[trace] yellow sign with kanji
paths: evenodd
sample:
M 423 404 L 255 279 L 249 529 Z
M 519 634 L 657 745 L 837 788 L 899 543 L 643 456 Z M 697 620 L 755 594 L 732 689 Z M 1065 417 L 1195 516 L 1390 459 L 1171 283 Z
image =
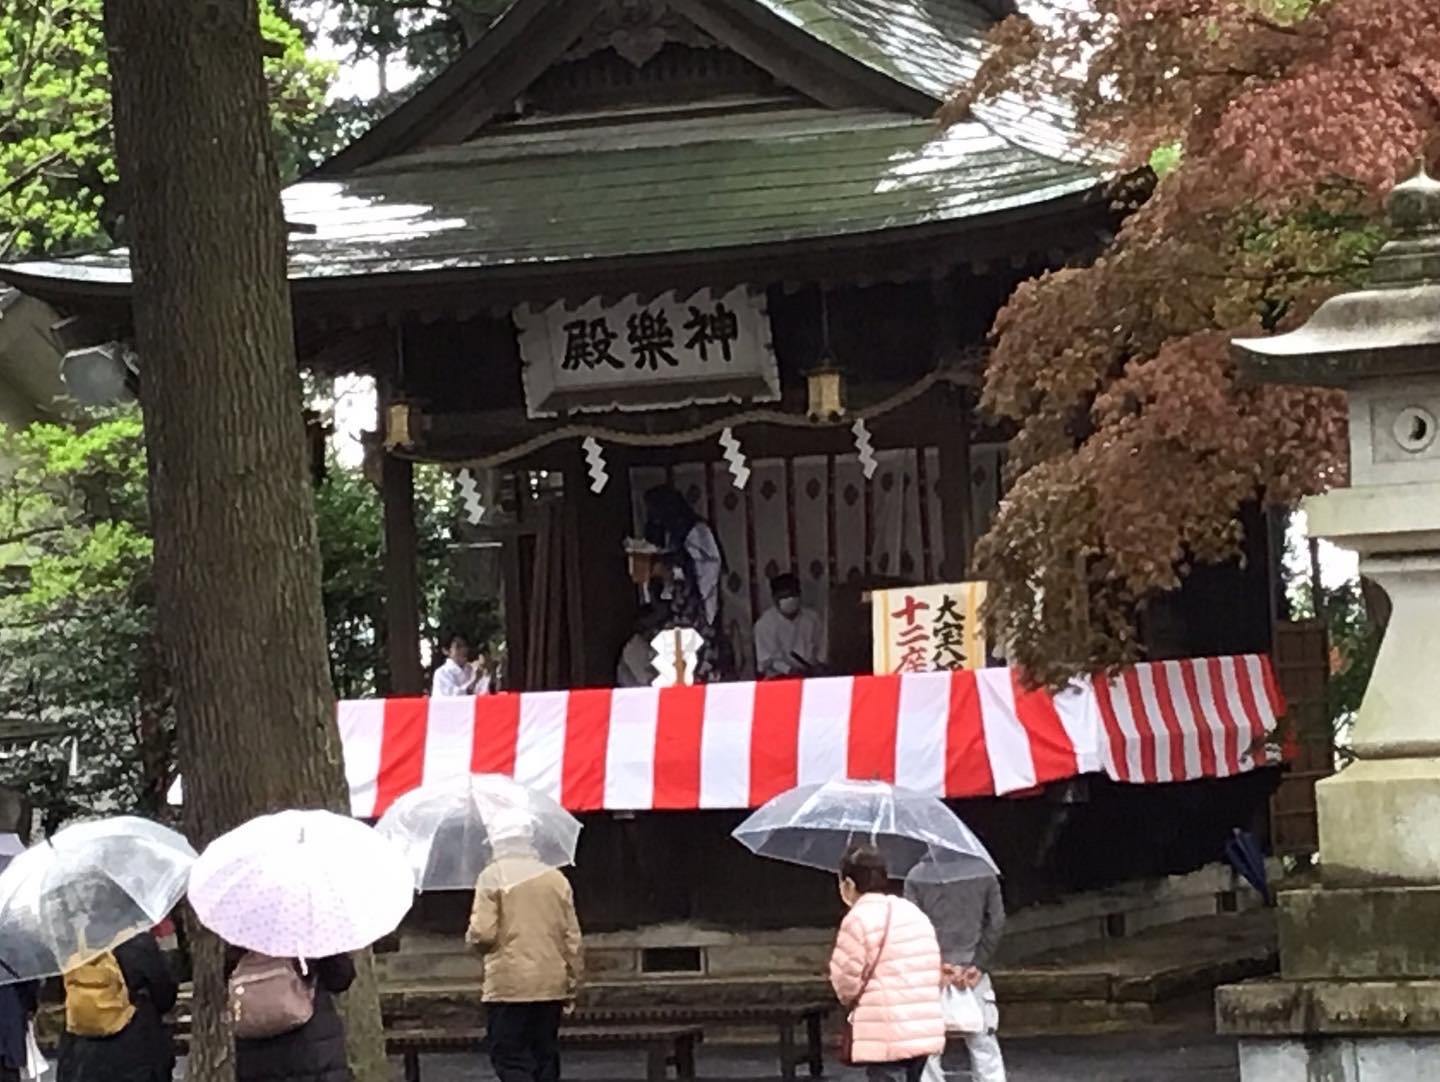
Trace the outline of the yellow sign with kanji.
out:
M 971 582 L 877 590 L 872 592 L 873 661 L 875 674 L 885 674 L 983 668 L 986 663 L 986 642 L 979 612 L 986 594 L 985 582 Z

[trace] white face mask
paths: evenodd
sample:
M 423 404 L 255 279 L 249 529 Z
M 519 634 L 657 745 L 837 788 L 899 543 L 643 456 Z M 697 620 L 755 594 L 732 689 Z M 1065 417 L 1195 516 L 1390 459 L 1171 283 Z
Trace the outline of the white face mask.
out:
M 777 600 L 776 605 L 777 610 L 783 615 L 788 616 L 796 615 L 800 611 L 801 603 L 799 598 L 787 597 Z

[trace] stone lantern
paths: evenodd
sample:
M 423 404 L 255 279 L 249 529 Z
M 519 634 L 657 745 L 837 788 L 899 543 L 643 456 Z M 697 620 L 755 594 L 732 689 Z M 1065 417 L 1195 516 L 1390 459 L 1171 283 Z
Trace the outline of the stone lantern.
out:
M 1306 502 L 1311 533 L 1359 553 L 1361 571 L 1385 589 L 1394 609 L 1353 734 L 1355 763 L 1318 787 L 1321 885 L 1283 895 L 1280 902 L 1281 978 L 1219 990 L 1217 1006 L 1221 1030 L 1240 1038 L 1243 1082 L 1414 1082 L 1440 1078 L 1440 185 L 1422 171 L 1393 190 L 1388 206 L 1395 237 L 1376 258 L 1367 288 L 1328 300 L 1302 329 L 1276 337 L 1235 341 L 1242 378 L 1262 382 L 1331 386 L 1347 393 L 1350 434 L 1351 484 Z

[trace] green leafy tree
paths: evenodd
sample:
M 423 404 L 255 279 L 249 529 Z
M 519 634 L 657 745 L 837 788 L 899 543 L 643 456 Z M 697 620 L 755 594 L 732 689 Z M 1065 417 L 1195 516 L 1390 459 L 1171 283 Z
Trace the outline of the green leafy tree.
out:
M 0 492 L 0 718 L 29 735 L 0 754 L 0 782 L 24 791 L 52 827 L 77 814 L 120 809 L 161 817 L 176 767 L 170 684 L 155 641 L 152 556 L 143 430 L 137 410 L 126 410 L 73 426 L 46 424 L 0 433 L 0 460 L 7 464 Z M 331 670 L 339 698 L 378 695 L 388 684 L 385 643 L 382 509 L 377 489 L 360 472 L 332 460 L 316 495 Z M 417 485 L 422 591 L 428 638 L 462 605 L 449 556 L 450 482 L 440 470 L 421 470 Z M 493 605 L 481 605 L 466 628 L 483 638 L 498 630 Z
M 1368 686 L 1383 632 L 1370 612 L 1360 579 L 1350 579 L 1336 586 L 1321 586 L 1319 602 L 1322 607 L 1330 646 L 1330 672 L 1327 689 L 1330 734 L 1341 758 L 1349 757 L 1349 735 Z M 1300 618 L 1314 618 L 1317 612 L 1315 584 L 1308 578 L 1292 582 L 1289 593 L 1292 614 Z
M 118 177 L 113 163 L 109 75 L 103 40 L 100 0 L 24 0 L 0 5 L 0 259 L 102 246 L 117 239 L 120 212 L 109 197 Z M 323 112 L 334 65 L 309 58 L 301 29 L 277 12 L 271 0 L 260 0 L 260 19 L 269 54 L 265 61 L 273 124 L 282 169 L 292 176 L 308 157 L 310 133 Z
M 408 67 L 416 71 L 421 82 L 438 73 L 470 45 L 474 45 L 512 0 L 339 0 L 323 7 L 332 24 L 331 39 L 348 50 L 350 61 L 358 63 L 373 60 L 382 64 L 391 57 L 402 57 Z
M 379 694 L 390 684 L 385 633 L 385 586 L 383 556 L 383 509 L 378 490 L 360 471 L 341 467 L 333 463 L 317 493 L 317 514 L 323 566 L 322 590 L 329 634 L 331 668 L 338 697 L 357 698 Z M 416 510 L 419 539 L 419 576 L 423 638 L 434 643 L 443 628 L 456 627 L 484 643 L 500 630 L 494 602 L 465 600 L 450 553 L 452 510 L 449 476 L 439 469 L 422 467 L 416 472 Z
M 121 808 L 160 815 L 173 768 L 174 730 L 168 682 L 155 642 L 143 433 L 137 415 L 126 412 L 77 428 L 46 424 L 0 435 L 0 457 L 12 464 L 0 493 L 0 558 L 6 586 L 0 594 L 0 635 L 5 640 L 0 670 L 0 703 L 10 718 L 41 737 L 34 745 L 0 753 L 0 777 L 26 792 L 52 826 L 75 814 Z
M 323 17 L 328 37 L 344 51 L 347 63 L 358 65 L 375 64 L 379 77 L 379 93 L 369 98 L 354 97 L 333 101 L 313 131 L 309 149 L 317 159 L 350 141 L 433 77 L 481 37 L 510 4 L 511 0 L 337 0 L 312 7 L 311 11 Z M 386 76 L 389 60 L 399 58 L 415 75 L 405 86 L 387 86 Z

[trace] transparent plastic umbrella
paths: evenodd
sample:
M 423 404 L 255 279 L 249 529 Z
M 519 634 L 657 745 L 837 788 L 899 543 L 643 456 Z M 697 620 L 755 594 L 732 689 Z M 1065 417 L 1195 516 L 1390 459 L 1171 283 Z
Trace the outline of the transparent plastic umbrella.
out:
M 17 856 L 24 852 L 26 847 L 17 834 L 13 833 L 2 833 L 0 837 L 0 871 L 5 868 Z
M 413 872 L 418 891 L 473 890 L 482 871 L 508 856 L 528 858 L 504 861 L 496 876 L 507 887 L 546 870 L 573 865 L 582 823 L 551 798 L 500 774 L 476 774 L 422 787 L 399 798 L 384 814 L 375 828 L 403 850 Z
M 803 786 L 782 793 L 757 810 L 734 831 L 733 836 L 757 855 L 836 872 L 846 852 L 855 844 L 873 844 L 884 856 L 890 876 L 902 879 L 920 866 L 929 881 L 946 882 L 999 875 L 998 867 L 975 834 L 940 799 L 878 781 L 835 780 L 823 784 Z
M 138 817 L 115 817 L 74 824 L 14 857 L 0 876 L 0 984 L 49 976 L 71 969 L 155 926 L 171 912 L 183 896 L 196 853 L 180 833 Z
M 189 897 L 199 921 L 231 945 L 279 958 L 322 958 L 365 948 L 394 930 L 411 907 L 414 898 L 412 877 L 402 852 L 364 823 L 324 811 L 287 811 L 254 819 L 213 841 L 200 856 L 192 870 Z

